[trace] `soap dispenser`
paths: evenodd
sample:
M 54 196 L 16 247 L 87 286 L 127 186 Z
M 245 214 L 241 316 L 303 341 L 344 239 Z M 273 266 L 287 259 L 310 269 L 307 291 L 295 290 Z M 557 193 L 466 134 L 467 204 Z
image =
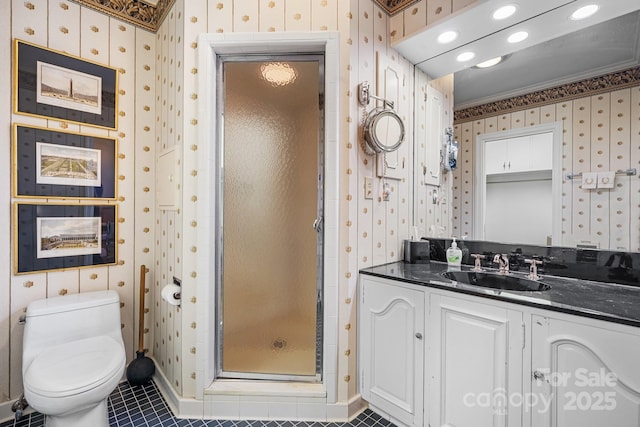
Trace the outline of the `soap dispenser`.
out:
M 454 237 L 450 247 L 447 249 L 446 254 L 447 262 L 449 266 L 457 267 L 461 266 L 462 255 L 462 251 L 457 245 L 455 237 Z

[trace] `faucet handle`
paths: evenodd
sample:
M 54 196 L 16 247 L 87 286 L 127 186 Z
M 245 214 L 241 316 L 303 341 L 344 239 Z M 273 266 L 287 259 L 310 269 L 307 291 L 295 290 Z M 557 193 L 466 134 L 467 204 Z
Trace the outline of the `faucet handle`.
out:
M 481 260 L 485 259 L 485 255 L 477 254 L 471 254 L 471 258 L 472 257 L 475 259 L 474 264 L 473 271 L 483 271 Z
M 528 264 L 530 264 L 530 272 L 528 276 L 526 277 L 532 280 L 539 280 L 540 278 L 537 273 L 537 266 L 543 264 L 543 261 L 534 259 L 533 258 L 531 259 L 525 259 L 524 262 Z

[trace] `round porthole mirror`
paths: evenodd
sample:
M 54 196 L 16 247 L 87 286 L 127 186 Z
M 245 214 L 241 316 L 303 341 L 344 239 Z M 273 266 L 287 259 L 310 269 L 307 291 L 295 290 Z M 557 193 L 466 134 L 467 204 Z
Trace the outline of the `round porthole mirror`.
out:
M 385 108 L 376 108 L 369 113 L 364 125 L 364 135 L 368 148 L 377 153 L 394 151 L 398 149 L 404 140 L 405 134 L 405 128 L 402 120 L 394 110 Z

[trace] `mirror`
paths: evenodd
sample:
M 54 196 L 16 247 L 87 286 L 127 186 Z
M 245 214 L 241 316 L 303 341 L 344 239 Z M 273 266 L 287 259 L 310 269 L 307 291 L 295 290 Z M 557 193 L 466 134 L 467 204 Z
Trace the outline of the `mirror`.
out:
M 510 130 L 479 135 L 474 147 L 475 152 L 473 220 L 473 239 L 480 240 L 548 246 L 561 240 L 562 213 L 561 209 L 562 173 L 562 122 L 554 122 L 535 126 L 529 126 Z
M 368 148 L 375 153 L 388 152 L 392 152 L 399 148 L 405 137 L 405 129 L 402 119 L 396 114 L 394 110 L 385 108 L 376 108 L 369 113 L 364 125 L 364 136 Z
M 486 69 L 470 67 L 454 74 L 455 88 L 454 109 L 458 111 L 534 92 L 612 73 L 638 66 L 640 57 L 640 47 L 637 36 L 640 32 L 640 12 L 636 11 L 559 38 L 513 53 L 500 65 Z M 602 202 L 597 201 L 602 194 L 580 190 L 581 180 L 564 180 L 563 187 L 554 200 L 555 204 L 569 206 L 562 230 L 566 230 L 571 237 L 554 238 L 551 245 L 566 246 L 595 243 L 601 249 L 625 249 L 631 251 L 638 251 L 638 235 L 632 200 L 638 180 L 637 176 L 628 178 L 618 174 L 615 181 L 625 183 L 624 202 L 619 202 L 617 197 L 608 197 Z M 564 128 L 563 133 L 574 131 L 573 151 L 565 151 L 561 154 L 569 158 L 553 164 L 553 172 L 561 175 L 564 161 L 565 174 L 593 171 L 599 163 L 595 160 L 604 150 L 603 170 L 625 170 L 624 162 L 630 162 L 628 154 L 615 152 L 617 144 L 613 137 L 619 125 L 614 125 L 618 113 L 610 115 L 607 119 L 611 129 L 601 134 L 596 122 L 592 123 L 600 109 L 616 109 L 612 94 L 617 90 L 613 89 L 606 92 L 612 97 L 610 103 L 604 106 L 586 105 L 592 111 L 584 117 L 578 117 L 584 104 L 576 104 L 573 110 L 561 112 L 559 106 L 554 112 L 556 122 L 573 113 L 573 127 Z M 613 220 L 619 215 L 627 218 L 619 221 L 630 221 L 631 234 L 617 236 L 617 223 Z M 478 171 L 467 167 L 460 161 L 461 173 L 467 170 L 476 179 Z M 583 229 L 579 223 L 581 217 L 594 216 L 590 226 L 588 220 Z M 605 140 L 609 150 L 596 148 L 596 142 Z M 468 123 L 470 133 L 475 119 L 464 119 L 457 122 Z M 632 152 L 636 151 L 638 143 L 636 139 L 630 138 Z M 470 188 L 470 201 L 478 196 L 476 188 Z M 585 133 L 584 143 L 578 140 L 580 133 Z M 604 217 L 596 212 L 604 205 Z M 463 201 L 458 201 L 459 211 L 463 210 Z M 471 215 L 465 219 L 476 221 L 476 217 Z M 549 106 L 563 103 L 550 101 Z M 494 124 L 493 131 L 502 129 Z M 623 144 L 629 145 L 628 137 Z M 597 102 L 598 98 L 594 96 L 592 101 Z M 622 126 L 628 131 L 628 124 Z M 474 238 L 470 231 L 468 238 Z

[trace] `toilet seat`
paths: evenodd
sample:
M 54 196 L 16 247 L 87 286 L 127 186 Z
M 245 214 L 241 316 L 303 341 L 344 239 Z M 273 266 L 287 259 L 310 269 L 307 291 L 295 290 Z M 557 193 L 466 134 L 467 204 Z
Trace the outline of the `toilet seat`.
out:
M 125 355 L 121 343 L 109 336 L 96 336 L 51 347 L 39 354 L 27 369 L 24 375 L 24 382 L 32 392 L 44 397 L 63 397 L 76 395 L 98 387 L 112 379 L 116 375 L 121 375 L 125 362 Z

